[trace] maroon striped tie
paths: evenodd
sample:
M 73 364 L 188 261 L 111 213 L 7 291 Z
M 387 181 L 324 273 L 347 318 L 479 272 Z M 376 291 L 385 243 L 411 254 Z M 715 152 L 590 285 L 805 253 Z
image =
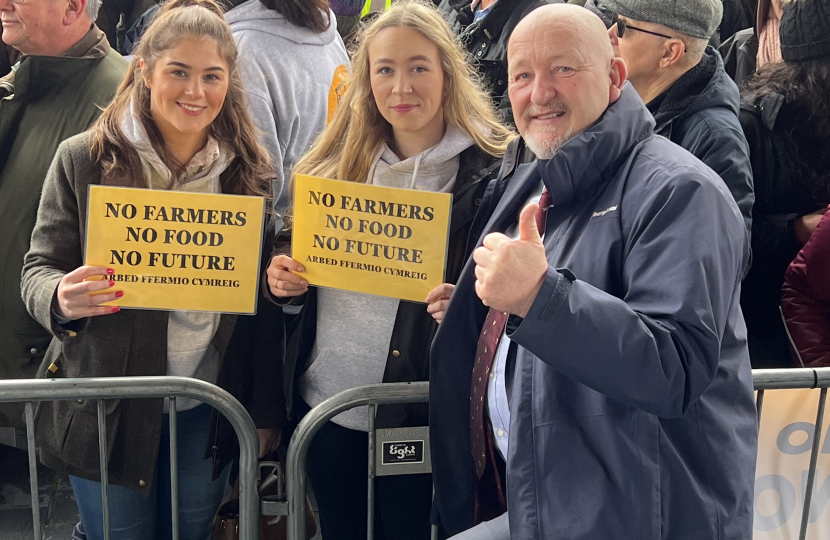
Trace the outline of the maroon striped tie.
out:
M 486 393 L 489 378 L 498 345 L 503 334 L 508 314 L 491 308 L 486 318 L 478 341 L 474 366 L 472 375 L 470 403 L 470 419 L 472 454 L 477 478 L 481 479 L 486 464 L 487 446 L 489 437 L 486 438 L 485 430 L 490 429 L 484 415 Z M 545 189 L 542 193 L 539 204 L 539 210 L 536 215 L 536 221 L 540 234 L 544 234 L 546 211 L 552 201 L 551 194 Z

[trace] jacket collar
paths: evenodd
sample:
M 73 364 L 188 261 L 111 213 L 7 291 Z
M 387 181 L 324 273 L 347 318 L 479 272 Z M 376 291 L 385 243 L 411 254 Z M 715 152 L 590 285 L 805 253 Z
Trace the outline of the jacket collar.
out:
M 60 56 L 23 56 L 10 74 L 0 80 L 0 98 L 5 98 L 19 92 L 32 94 L 44 91 L 56 85 L 63 84 L 64 77 L 86 67 L 87 63 L 78 61 L 94 60 L 103 58 L 108 54 L 111 48 L 104 33 L 94 24 L 79 42 Z
M 610 179 L 629 155 L 635 145 L 652 135 L 655 123 L 651 115 L 630 83 L 626 83 L 619 99 L 609 107 L 596 123 L 563 145 L 550 160 L 537 160 L 536 165 L 546 187 L 553 197 L 553 204 L 559 206 L 581 201 L 588 197 L 599 187 Z
M 90 29 L 78 43 L 65 52 L 62 56 L 70 58 L 102 58 L 109 52 L 110 46 L 105 34 L 97 26 L 93 24 Z
M 654 114 L 656 125 L 655 132 L 668 137 L 667 131 L 672 123 L 699 111 L 719 107 L 725 108 L 737 114 L 739 109 L 739 96 L 736 85 L 727 74 L 720 54 L 711 47 L 707 47 L 706 53 L 700 63 L 682 76 L 664 93 L 664 98 L 658 109 Z

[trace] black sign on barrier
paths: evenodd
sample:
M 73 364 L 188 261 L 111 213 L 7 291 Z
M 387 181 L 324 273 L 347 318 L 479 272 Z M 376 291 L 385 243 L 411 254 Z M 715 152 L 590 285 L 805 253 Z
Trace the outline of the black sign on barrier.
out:
M 386 465 L 402 463 L 423 463 L 424 459 L 424 440 L 416 440 L 414 441 L 409 441 L 387 442 L 383 443 L 382 464 Z
M 431 472 L 429 440 L 429 428 L 425 426 L 398 428 L 376 429 L 376 438 L 375 454 L 376 472 L 377 476 L 427 473 Z

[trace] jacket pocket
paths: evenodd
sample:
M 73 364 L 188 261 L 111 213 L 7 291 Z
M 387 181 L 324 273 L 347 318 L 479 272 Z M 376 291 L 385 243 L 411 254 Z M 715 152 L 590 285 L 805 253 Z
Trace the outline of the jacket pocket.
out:
M 68 466 L 68 470 L 73 474 L 80 474 L 92 478 L 100 478 L 99 456 L 97 400 L 78 399 L 67 401 L 42 402 L 36 423 L 36 435 L 38 446 L 57 457 Z M 111 454 L 118 428 L 121 413 L 120 400 L 105 400 L 105 426 L 106 454 L 108 458 Z
M 126 375 L 131 345 L 131 317 L 127 314 L 120 314 L 94 317 L 86 329 L 75 336 L 66 338 L 62 341 L 60 362 L 56 362 L 61 370 L 55 374 L 64 377 L 116 377 Z

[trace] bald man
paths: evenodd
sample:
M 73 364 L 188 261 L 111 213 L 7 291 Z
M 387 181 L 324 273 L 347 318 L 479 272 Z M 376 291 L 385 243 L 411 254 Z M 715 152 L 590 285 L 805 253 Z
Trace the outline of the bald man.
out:
M 748 235 L 737 206 L 718 176 L 690 153 L 653 133 L 654 120 L 626 78 L 625 64 L 614 56 L 600 18 L 573 4 L 538 8 L 516 27 L 508 47 L 509 90 L 521 139 L 508 150 L 500 177 L 488 190 L 477 219 L 478 247 L 464 269 L 432 347 L 430 424 L 436 515 L 444 531 L 461 539 L 564 540 L 750 540 L 752 531 L 754 470 L 757 439 L 756 416 L 744 321 L 739 306 L 739 285 L 749 260 Z M 524 160 L 528 147 L 539 159 Z

